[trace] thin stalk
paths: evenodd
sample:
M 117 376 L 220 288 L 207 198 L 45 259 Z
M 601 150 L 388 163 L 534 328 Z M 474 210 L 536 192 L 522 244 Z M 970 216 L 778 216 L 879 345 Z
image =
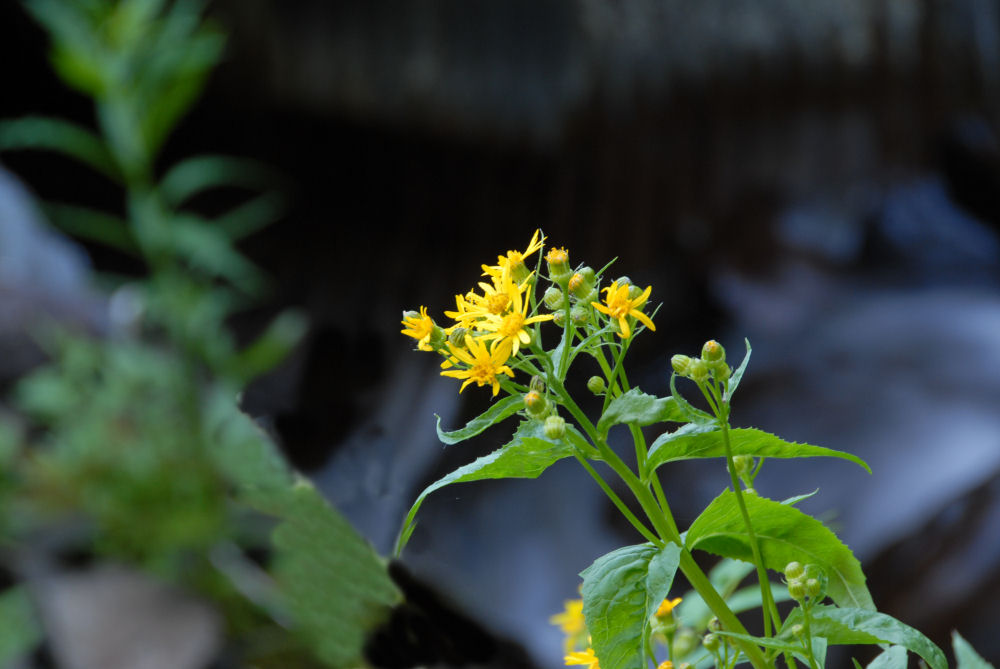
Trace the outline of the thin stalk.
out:
M 804 604 L 801 606 L 803 613 L 803 625 L 805 652 L 811 669 L 818 669 L 818 667 L 813 653 L 812 642 L 810 618 L 810 614 L 809 610 L 811 607 Z

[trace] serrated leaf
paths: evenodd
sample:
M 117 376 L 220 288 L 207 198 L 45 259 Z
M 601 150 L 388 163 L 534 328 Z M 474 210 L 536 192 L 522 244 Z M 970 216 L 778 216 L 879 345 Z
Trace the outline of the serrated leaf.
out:
M 650 472 L 667 462 L 701 458 L 725 457 L 725 448 L 722 431 L 711 426 L 691 424 L 660 436 L 651 445 L 646 464 Z M 752 428 L 737 428 L 729 431 L 732 454 L 776 458 L 833 457 L 854 462 L 870 473 L 870 468 L 864 460 L 852 454 L 814 445 L 786 441 L 772 434 Z
M 810 616 L 812 635 L 825 637 L 831 645 L 889 643 L 902 646 L 923 658 L 932 669 L 947 669 L 947 662 L 944 653 L 929 639 L 917 630 L 886 614 L 864 608 L 817 605 L 812 608 Z M 802 623 L 802 609 L 794 609 L 786 620 L 782 628 L 781 637 L 790 636 L 793 625 Z
M 746 353 L 741 363 L 730 377 L 727 389 L 723 395 L 724 401 L 729 402 L 738 387 L 747 368 L 751 355 L 752 350 L 748 339 L 745 339 Z
M 647 635 L 651 617 L 668 594 L 679 562 L 680 546 L 669 544 L 661 549 L 647 543 L 622 548 L 602 556 L 581 573 L 582 584 L 583 611 L 592 646 L 603 669 L 644 669 L 649 665 L 643 640 Z
M 907 669 L 908 663 L 907 651 L 905 647 L 893 645 L 887 648 L 866 665 L 866 669 Z
M 634 424 L 642 426 L 668 421 L 681 422 L 685 421 L 685 412 L 678 406 L 676 401 L 673 397 L 661 398 L 644 393 L 637 388 L 633 388 L 611 401 L 598 423 L 597 428 L 600 433 L 606 435 L 611 426 L 618 424 Z
M 402 601 L 402 596 L 389 576 L 385 566 L 371 547 L 350 525 L 308 482 L 300 481 L 293 489 L 283 521 L 274 532 L 274 574 L 298 629 L 311 644 L 320 658 L 334 667 L 355 667 L 361 665 L 364 644 L 372 630 L 387 619 L 393 607 Z
M 113 158 L 100 138 L 92 132 L 74 123 L 56 118 L 30 116 L 18 119 L 0 122 L 0 151 L 9 150 L 46 150 L 64 154 L 89 166 L 115 181 L 120 180 L 120 172 Z
M 679 392 L 676 387 L 677 374 L 672 372 L 670 380 L 671 395 L 684 415 L 684 420 L 693 423 L 701 423 L 716 424 L 716 418 L 708 413 L 691 405 Z
M 952 643 L 957 665 L 957 669 L 993 669 L 993 665 L 982 658 L 973 648 L 957 631 L 952 631 Z
M 519 478 L 537 478 L 550 466 L 559 460 L 574 455 L 575 449 L 568 439 L 550 440 L 544 436 L 544 422 L 536 420 L 522 421 L 511 441 L 499 449 L 477 459 L 473 462 L 457 469 L 430 485 L 422 491 L 412 506 L 403 524 L 395 551 L 397 557 L 405 546 L 413 529 L 416 515 L 425 498 L 432 492 L 449 484 L 488 479 Z M 566 430 L 576 432 L 576 428 L 567 423 Z M 577 441 L 583 440 L 584 436 L 577 433 Z
M 756 495 L 743 493 L 743 498 L 750 516 L 766 568 L 781 572 L 790 561 L 798 561 L 804 564 L 815 563 L 824 569 L 829 579 L 829 596 L 839 605 L 874 610 L 874 606 L 859 562 L 835 534 L 819 521 L 794 507 Z M 686 536 L 686 545 L 691 549 L 698 549 L 718 555 L 753 562 L 753 554 L 735 495 L 731 490 L 726 490 L 710 503 L 689 529 Z
M 452 431 L 445 431 L 441 429 L 441 418 L 435 414 L 437 421 L 436 429 L 439 440 L 445 444 L 450 445 L 466 440 L 481 433 L 491 426 L 514 414 L 523 407 L 523 398 L 514 395 L 510 395 L 494 403 L 484 412 L 467 423 L 465 427 Z

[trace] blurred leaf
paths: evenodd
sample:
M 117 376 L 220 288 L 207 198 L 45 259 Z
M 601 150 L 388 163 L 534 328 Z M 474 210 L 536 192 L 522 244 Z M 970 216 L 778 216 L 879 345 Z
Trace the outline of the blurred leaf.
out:
M 974 649 L 957 631 L 952 631 L 952 640 L 953 648 L 957 664 L 957 669 L 993 669 L 993 665 L 982 658 Z
M 766 568 L 781 572 L 790 561 L 818 564 L 829 576 L 829 595 L 839 605 L 875 609 L 859 562 L 837 536 L 819 521 L 788 505 L 752 494 L 744 494 L 743 498 L 750 516 Z M 717 555 L 753 562 L 753 556 L 743 519 L 737 504 L 736 495 L 730 490 L 726 490 L 710 503 L 688 530 L 685 541 L 689 548 L 703 550 Z
M 559 460 L 573 455 L 575 450 L 567 438 L 552 442 L 544 436 L 544 422 L 537 420 L 526 420 L 521 422 L 511 441 L 495 451 L 455 470 L 427 487 L 420 493 L 407 515 L 402 527 L 395 551 L 397 557 L 406 545 L 413 530 L 415 517 L 425 498 L 436 490 L 450 484 L 488 479 L 519 478 L 537 478 L 550 466 Z M 509 397 L 494 405 L 494 408 L 507 400 L 516 399 L 521 404 L 520 398 Z M 567 424 L 567 432 L 576 428 Z
M 651 617 L 668 594 L 679 563 L 680 546 L 671 543 L 660 549 L 649 543 L 620 548 L 599 558 L 581 574 L 582 579 L 583 611 L 592 646 L 603 669 L 645 669 L 649 662 L 643 640 L 648 634 Z
M 276 367 L 299 343 L 307 330 L 308 320 L 303 313 L 293 310 L 286 310 L 277 316 L 260 336 L 234 357 L 232 365 L 232 374 L 245 384 L 255 377 Z
M 890 616 L 870 609 L 816 605 L 811 610 L 811 631 L 814 636 L 824 636 L 832 645 L 871 644 L 891 643 L 902 646 L 922 657 L 932 669 L 947 669 L 947 662 L 944 653 L 922 633 Z M 802 623 L 802 609 L 796 608 L 789 615 L 782 627 L 781 638 L 793 639 L 792 626 Z
M 278 220 L 285 213 L 285 199 L 279 193 L 269 192 L 258 196 L 220 216 L 215 221 L 215 225 L 222 229 L 230 239 L 239 240 Z
M 35 610 L 25 587 L 21 586 L 5 590 L 0 595 L 0 666 L 15 666 L 15 661 L 24 658 L 42 641 L 43 634 L 41 626 L 36 617 Z
M 189 265 L 212 276 L 228 279 L 233 285 L 249 294 L 255 294 L 263 287 L 263 279 L 257 267 L 236 251 L 224 233 L 207 222 L 194 216 L 185 216 L 174 219 L 170 231 L 173 247 L 178 256 L 186 260 Z
M 246 159 L 215 155 L 202 155 L 186 159 L 173 166 L 160 181 L 160 192 L 165 201 L 172 207 L 177 207 L 204 191 L 215 188 L 238 186 L 251 187 L 265 185 L 274 178 L 270 170 L 263 166 Z
M 131 255 L 138 255 L 138 249 L 126 221 L 119 217 L 108 213 L 86 207 L 62 203 L 49 202 L 43 205 L 43 211 L 50 222 L 63 231 L 79 239 L 100 243 Z
M 93 133 L 71 122 L 53 118 L 30 116 L 19 119 L 0 121 L 0 151 L 32 149 L 46 150 L 62 153 L 91 167 L 113 180 L 119 181 L 120 173 L 113 158 L 99 137 Z

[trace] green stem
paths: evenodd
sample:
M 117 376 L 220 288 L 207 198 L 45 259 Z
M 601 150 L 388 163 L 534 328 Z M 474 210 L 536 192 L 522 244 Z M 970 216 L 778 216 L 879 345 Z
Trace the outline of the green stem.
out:
M 811 669 L 818 669 L 816 661 L 813 653 L 809 606 L 803 603 L 801 607 L 803 612 L 804 649 Z

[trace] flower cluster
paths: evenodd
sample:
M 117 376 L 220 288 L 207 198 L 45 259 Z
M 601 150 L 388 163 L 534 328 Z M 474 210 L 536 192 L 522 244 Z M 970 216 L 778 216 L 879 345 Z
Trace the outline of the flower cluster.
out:
M 482 265 L 484 280 L 479 282 L 476 289 L 455 297 L 455 310 L 443 312 L 453 323 L 440 327 L 427 313 L 426 307 L 404 313 L 402 334 L 416 339 L 418 350 L 437 352 L 445 358 L 441 365 L 443 375 L 463 380 L 460 392 L 471 383 L 492 388 L 495 397 L 503 385 L 513 379 L 515 369 L 521 368 L 534 375 L 540 370 L 530 362 L 540 346 L 538 325 L 551 320 L 564 329 L 564 335 L 570 342 L 578 332 L 590 334 L 600 330 L 612 338 L 629 339 L 635 332 L 636 322 L 655 331 L 652 320 L 642 311 L 652 288 L 641 291 L 622 277 L 603 290 L 605 298 L 600 302 L 599 277 L 590 267 L 570 268 L 568 251 L 564 248 L 551 248 L 545 256 L 549 286 L 541 303 L 536 301 L 535 290 L 539 281 L 540 259 L 533 270 L 526 262 L 543 249 L 545 239 L 537 229 L 524 251 L 512 250 L 499 256 L 495 265 Z M 543 305 L 551 313 L 539 313 Z M 545 412 L 538 411 L 538 418 L 544 418 Z

